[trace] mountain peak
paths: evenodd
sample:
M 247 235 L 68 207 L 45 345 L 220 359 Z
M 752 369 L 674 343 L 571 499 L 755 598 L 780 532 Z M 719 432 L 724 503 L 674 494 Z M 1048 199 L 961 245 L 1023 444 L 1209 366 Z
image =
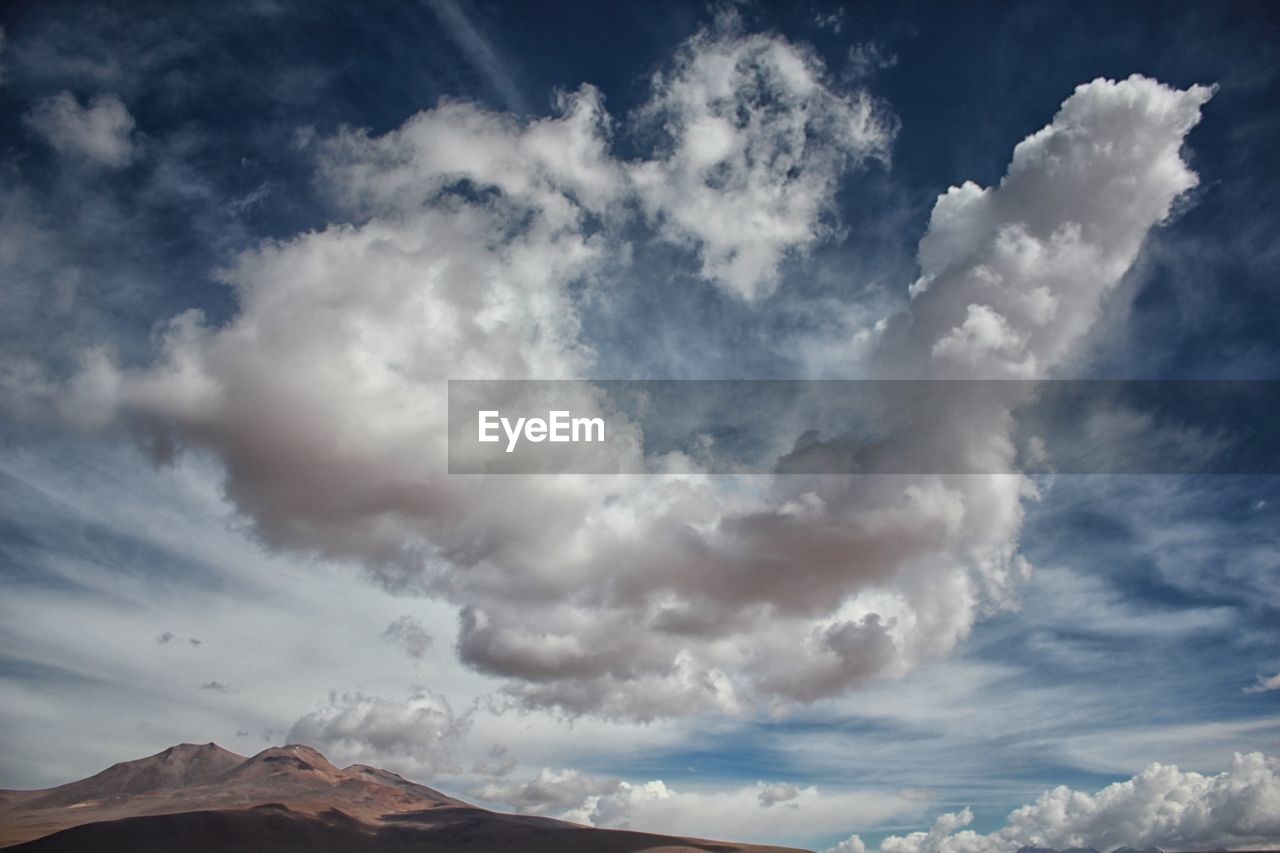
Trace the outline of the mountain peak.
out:
M 228 750 L 211 741 L 205 744 L 181 743 L 169 747 L 152 757 L 169 759 L 178 758 L 192 758 L 201 756 L 220 755 L 230 755 L 243 759 L 235 753 Z
M 183 743 L 144 758 L 118 763 L 91 777 L 43 792 L 42 804 L 49 806 L 69 806 L 115 798 L 139 795 L 161 790 L 172 791 L 208 783 L 241 764 L 246 758 L 212 743 L 201 745 Z
M 317 750 L 309 746 L 301 744 L 288 744 L 280 747 L 270 747 L 258 753 L 249 760 L 255 762 L 262 761 L 266 762 L 277 761 L 290 763 L 301 769 L 311 769 L 329 773 L 339 773 L 338 768 L 328 761 L 326 757 Z

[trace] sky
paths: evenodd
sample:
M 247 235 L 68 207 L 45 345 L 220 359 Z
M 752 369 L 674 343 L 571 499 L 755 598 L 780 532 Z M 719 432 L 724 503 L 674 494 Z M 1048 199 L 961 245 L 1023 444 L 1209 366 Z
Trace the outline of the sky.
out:
M 54 786 L 180 742 L 212 741 L 247 755 L 281 742 L 311 743 L 337 764 L 374 763 L 479 804 L 619 827 L 787 844 L 842 853 L 1011 853 L 1021 845 L 1248 849 L 1280 846 L 1280 482 L 1257 474 L 1064 475 L 1020 470 L 1005 407 L 968 406 L 947 429 L 976 476 L 707 476 L 678 453 L 646 461 L 646 475 L 450 476 L 446 463 L 446 379 L 1274 379 L 1279 371 L 1280 11 L 1269 3 L 465 3 L 49 2 L 5 5 L 0 23 L 0 788 Z M 785 446 L 797 438 L 793 420 L 741 411 Z M 1089 423 L 1085 434 L 1111 442 L 1125 424 Z

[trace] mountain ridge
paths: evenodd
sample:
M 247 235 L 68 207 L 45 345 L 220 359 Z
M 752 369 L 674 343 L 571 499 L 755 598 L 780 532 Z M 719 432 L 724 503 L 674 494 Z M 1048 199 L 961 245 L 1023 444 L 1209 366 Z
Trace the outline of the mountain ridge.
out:
M 385 770 L 361 764 L 338 768 L 317 750 L 301 743 L 268 748 L 248 758 L 211 743 L 179 744 L 144 758 L 118 763 L 94 775 L 53 788 L 29 791 L 0 790 L 0 847 L 24 853 L 85 850 L 143 853 L 181 849 L 195 853 L 279 853 L 357 849 L 378 853 L 470 851 L 509 849 L 536 851 L 708 851 L 712 853 L 780 853 L 794 849 L 588 827 L 544 817 L 502 813 L 480 808 Z

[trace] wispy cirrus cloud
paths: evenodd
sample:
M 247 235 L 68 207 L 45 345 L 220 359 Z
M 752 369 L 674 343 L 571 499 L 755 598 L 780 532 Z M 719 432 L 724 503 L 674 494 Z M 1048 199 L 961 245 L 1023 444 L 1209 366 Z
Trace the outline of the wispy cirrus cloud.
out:
M 1256 693 L 1266 692 L 1274 690 L 1280 690 L 1280 673 L 1269 677 L 1259 676 L 1256 684 L 1250 686 L 1245 688 L 1245 692 Z
M 528 113 L 528 105 L 516 79 L 510 72 L 504 60 L 498 56 L 491 41 L 483 35 L 457 0 L 429 0 L 428 5 L 444 26 L 469 63 L 501 97 L 508 109 L 517 113 Z

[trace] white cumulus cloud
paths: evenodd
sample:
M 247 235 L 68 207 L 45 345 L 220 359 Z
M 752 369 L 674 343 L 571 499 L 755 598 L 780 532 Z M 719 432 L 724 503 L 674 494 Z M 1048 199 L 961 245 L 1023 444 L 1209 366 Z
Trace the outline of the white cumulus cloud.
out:
M 1213 93 L 1212 87 L 1194 86 L 1182 91 L 1138 75 L 1119 81 L 1100 79 L 1076 88 L 1049 125 L 1017 144 L 1007 173 L 997 187 L 984 188 L 968 181 L 939 197 L 918 252 L 921 274 L 912 287 L 911 323 L 894 330 L 902 336 L 886 353 L 898 374 L 950 377 L 1033 378 L 1060 368 L 1072 347 L 1095 322 L 1104 300 L 1133 263 L 1149 230 L 1168 216 L 1176 199 L 1197 184 L 1197 177 L 1179 156 L 1185 135 L 1200 119 L 1200 109 Z
M 454 102 L 423 112 L 381 137 L 349 129 L 320 145 L 320 173 L 347 219 L 243 252 L 224 273 L 240 304 L 236 317 L 217 327 L 191 311 L 170 322 L 156 363 L 126 370 L 106 351 L 91 352 L 69 387 L 0 369 L 10 406 L 30 410 L 39 399 L 81 424 L 141 430 L 159 446 L 210 450 L 225 466 L 227 494 L 271 546 L 362 561 L 387 588 L 445 599 L 460 613 L 457 647 L 465 664 L 502 680 L 502 692 L 515 704 L 626 719 L 778 708 L 837 695 L 950 654 L 983 613 L 1006 604 L 1028 567 L 1017 551 L 1024 503 L 1035 491 L 1015 470 L 1005 411 L 972 405 L 961 452 L 993 477 L 714 478 L 661 469 L 647 477 L 451 477 L 445 472 L 447 378 L 564 378 L 591 374 L 594 355 L 581 329 L 580 296 L 603 298 L 630 279 L 601 272 L 625 267 L 635 198 L 659 224 L 654 239 L 693 240 L 704 273 L 745 298 L 766 292 L 784 252 L 812 244 L 836 176 L 848 162 L 881 152 L 889 137 L 876 107 L 859 94 L 835 95 L 808 52 L 774 35 L 701 34 L 658 79 L 649 117 L 665 122 L 672 148 L 629 163 L 610 153 L 611 118 L 590 86 L 563 98 L 558 116 L 527 121 Z M 887 329 L 872 372 L 932 377 L 1037 376 L 1062 365 L 1153 227 L 1195 180 L 1178 153 L 1210 90 L 1181 91 L 1137 77 L 1082 85 L 1048 126 L 1021 143 L 999 188 L 956 188 L 940 198 L 920 250 L 922 272 L 910 313 Z M 372 718 L 388 709 L 362 700 L 307 724 Z
M 770 35 L 715 36 L 702 32 L 682 49 L 673 69 L 654 77 L 654 96 L 643 112 L 669 138 L 664 156 L 635 165 L 631 173 L 646 209 L 672 239 L 690 244 L 698 251 L 704 275 L 747 300 L 768 294 L 776 285 L 779 266 L 789 251 L 808 247 L 825 235 L 836 183 L 846 167 L 870 158 L 886 159 L 896 127 L 891 114 L 865 92 L 839 93 L 830 88 L 822 63 L 807 48 Z M 732 19 L 721 26 L 734 28 Z
M 1154 764 L 1130 779 L 1091 793 L 1060 786 L 1044 793 L 1033 803 L 1014 810 L 1003 828 L 985 835 L 964 828 L 974 818 L 968 809 L 939 817 L 930 831 L 886 838 L 879 849 L 884 853 L 1010 853 L 1025 845 L 1056 848 L 1091 847 L 1106 851 L 1122 846 L 1192 849 L 1274 847 L 1280 840 L 1280 760 L 1258 753 L 1236 754 L 1229 768 L 1213 776 L 1181 771 L 1175 766 Z

